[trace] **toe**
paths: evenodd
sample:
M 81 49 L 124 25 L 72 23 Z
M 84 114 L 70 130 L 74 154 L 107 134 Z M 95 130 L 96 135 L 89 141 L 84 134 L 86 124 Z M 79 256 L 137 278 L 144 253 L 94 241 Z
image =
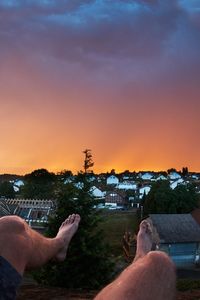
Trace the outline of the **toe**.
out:
M 80 222 L 80 218 L 81 219 L 79 214 L 76 214 L 75 217 L 74 221 L 76 222 Z
M 75 219 L 75 216 L 77 215 L 73 214 L 72 215 L 70 220 L 72 224 L 73 223 Z
M 140 224 L 140 228 L 144 230 L 146 230 L 148 226 L 148 222 L 145 220 L 143 220 Z
M 70 215 L 69 218 L 69 223 L 72 223 L 73 217 L 73 215 Z
M 71 219 L 71 215 L 70 214 L 66 220 L 65 220 L 64 224 L 69 224 Z
M 147 222 L 147 231 L 148 233 L 152 233 L 152 229 L 151 225 Z

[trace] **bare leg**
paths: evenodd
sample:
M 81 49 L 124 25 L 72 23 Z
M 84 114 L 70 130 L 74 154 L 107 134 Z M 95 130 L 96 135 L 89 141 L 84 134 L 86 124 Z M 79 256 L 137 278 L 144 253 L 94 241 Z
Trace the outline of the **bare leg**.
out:
M 175 297 L 175 285 L 176 281 L 175 270 L 173 263 L 165 253 L 158 251 L 150 251 L 152 246 L 152 233 L 150 225 L 144 220 L 140 225 L 140 228 L 137 239 L 137 247 L 136 256 L 133 263 L 129 267 L 125 269 L 117 279 L 106 287 L 96 296 L 95 300 L 133 300 L 173 300 Z
M 61 261 L 65 259 L 66 254 L 69 243 L 71 239 L 75 233 L 78 227 L 80 220 L 80 216 L 75 214 L 69 216 L 61 226 L 56 237 L 52 239 L 46 238 L 30 228 L 26 222 L 19 217 L 15 216 L 2 217 L 0 220 L 0 256 L 4 257 L 21 275 L 23 275 L 25 268 L 35 268 L 41 266 L 51 259 L 55 258 Z

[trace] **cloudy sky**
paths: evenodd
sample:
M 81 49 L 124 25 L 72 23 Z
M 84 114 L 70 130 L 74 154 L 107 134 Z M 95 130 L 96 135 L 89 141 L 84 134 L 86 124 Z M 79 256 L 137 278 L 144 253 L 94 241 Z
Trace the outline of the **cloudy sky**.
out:
M 0 168 L 0 173 L 11 173 L 24 174 L 39 168 L 45 168 L 54 172 L 69 168 L 75 172 L 83 168 L 83 151 L 86 147 L 92 149 L 95 172 L 110 171 L 113 167 L 116 171 L 131 170 L 166 170 L 171 167 L 179 169 L 186 165 L 192 171 L 200 171 L 200 0 L 194 0 L 35 0 L 0 0 Z

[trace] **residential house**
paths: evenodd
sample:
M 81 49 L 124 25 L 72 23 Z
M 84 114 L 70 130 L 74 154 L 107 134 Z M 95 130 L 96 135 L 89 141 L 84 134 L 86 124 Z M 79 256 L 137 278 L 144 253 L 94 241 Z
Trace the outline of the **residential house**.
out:
M 171 189 L 175 189 L 178 185 L 183 184 L 185 184 L 185 181 L 181 178 L 178 179 L 174 181 L 170 181 L 170 187 Z
M 90 191 L 95 198 L 100 199 L 104 199 L 106 194 L 106 192 L 101 190 L 100 188 L 96 186 L 92 186 L 90 190 Z
M 69 184 L 73 183 L 74 180 L 72 176 L 67 177 L 64 181 L 64 184 Z
M 93 174 L 88 174 L 87 178 L 88 182 L 93 182 L 97 180 L 96 176 Z
M 119 207 L 123 207 L 125 206 L 127 201 L 126 202 L 126 197 L 125 193 L 120 192 L 116 191 L 109 191 L 111 192 L 107 192 L 105 198 L 105 206 L 108 206 L 116 208 Z
M 118 183 L 116 186 L 117 189 L 126 190 L 136 190 L 137 188 L 137 184 L 134 182 L 127 181 L 123 181 L 123 182 Z
M 194 180 L 199 180 L 199 175 L 195 174 L 192 174 L 191 178 Z
M 116 185 L 120 182 L 119 181 L 118 177 L 114 175 L 109 175 L 111 176 L 107 177 L 106 183 L 108 184 L 106 185 Z
M 171 172 L 168 176 L 170 180 L 176 180 L 181 178 L 181 175 L 179 173 L 175 172 Z
M 84 188 L 84 183 L 79 181 L 79 182 L 74 183 L 74 185 L 77 189 L 81 189 L 80 190 Z
M 146 196 L 150 191 L 151 189 L 151 186 L 144 186 L 140 188 L 139 189 L 139 199 L 142 199 L 145 193 Z
M 148 172 L 145 173 L 140 176 L 142 180 L 151 180 L 153 178 L 153 174 L 152 174 Z
M 155 180 L 155 181 L 166 180 L 167 180 L 167 177 L 161 174 L 161 175 L 158 176 Z
M 153 227 L 153 235 L 156 242 L 160 250 L 165 252 L 171 257 L 175 264 L 178 268 L 191 267 L 195 266 L 199 262 L 200 246 L 200 227 L 198 223 L 194 219 L 191 214 L 150 214 L 148 220 L 152 223 Z
M 21 180 L 16 180 L 15 182 L 14 180 L 13 188 L 15 192 L 17 192 L 21 189 L 19 188 L 24 185 L 24 182 Z

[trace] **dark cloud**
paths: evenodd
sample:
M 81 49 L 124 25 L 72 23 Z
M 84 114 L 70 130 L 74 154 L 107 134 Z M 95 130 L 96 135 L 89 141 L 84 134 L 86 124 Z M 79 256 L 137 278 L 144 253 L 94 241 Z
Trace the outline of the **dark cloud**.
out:
M 45 62 L 51 63 L 54 58 L 58 63 L 74 63 L 86 68 L 93 68 L 103 69 L 107 72 L 109 66 L 115 72 L 117 68 L 123 75 L 127 72 L 127 76 L 140 76 L 149 75 L 146 69 L 152 70 L 159 76 L 160 72 L 167 74 L 171 67 L 175 73 L 186 66 L 188 71 L 197 61 L 200 47 L 200 36 L 194 0 L 190 6 L 184 1 L 162 1 L 156 0 L 148 1 L 130 0 L 118 1 L 110 0 L 104 1 L 92 0 L 84 1 L 76 0 L 59 2 L 55 0 L 43 1 L 12 1 L 0 3 L 0 53 L 2 58 L 9 54 L 22 56 L 30 61 L 30 57 L 44 57 Z
M 26 1 L 21 1 L 21 6 L 6 7 L 1 12 L 1 37 L 8 38 L 14 34 L 13 43 L 19 41 L 27 48 L 30 42 L 27 36 L 29 36 L 38 47 L 38 49 L 43 48 L 56 53 L 56 44 L 58 49 L 58 55 L 60 55 L 60 48 L 68 55 L 70 50 L 75 54 L 87 53 L 93 53 L 105 56 L 126 55 L 139 57 L 156 55 L 162 46 L 162 42 L 166 39 L 172 30 L 175 30 L 177 18 L 181 12 L 176 8 L 171 8 L 163 9 L 162 4 L 152 8 L 150 4 L 139 3 L 134 1 L 73 1 L 73 5 L 66 1 L 61 5 L 56 5 L 56 1 L 33 2 L 28 6 Z

